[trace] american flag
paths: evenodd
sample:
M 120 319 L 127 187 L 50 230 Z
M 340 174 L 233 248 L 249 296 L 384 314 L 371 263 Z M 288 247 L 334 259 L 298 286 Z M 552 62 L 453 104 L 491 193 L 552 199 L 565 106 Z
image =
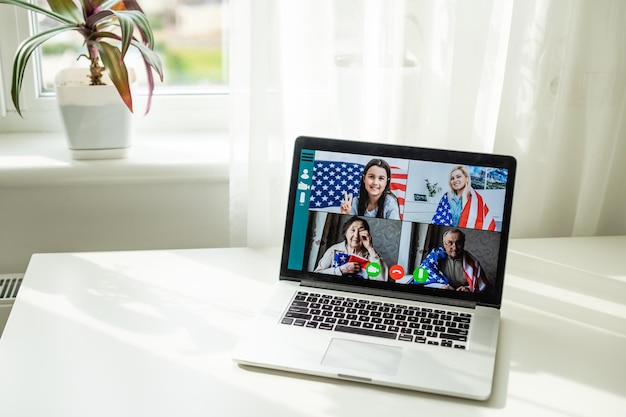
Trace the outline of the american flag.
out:
M 315 209 L 323 209 L 333 207 L 339 207 L 344 197 L 344 192 L 351 193 L 354 195 L 358 195 L 361 176 L 364 168 L 363 164 L 332 161 L 316 161 L 314 167 L 312 179 L 310 202 L 310 208 Z
M 420 266 L 428 271 L 428 280 L 420 283 L 426 285 L 430 284 L 449 285 L 449 279 L 440 270 L 438 265 L 440 260 L 444 259 L 448 256 L 442 247 L 432 248 L 432 250 L 422 262 Z M 471 292 L 479 292 L 484 291 L 487 287 L 488 283 L 484 276 L 481 266 L 471 254 L 466 251 L 463 256 L 462 263 L 463 272 Z
M 462 211 L 458 226 L 465 228 L 471 228 L 496 231 L 496 223 L 481 195 L 471 189 L 469 201 L 464 207 Z M 438 205 L 435 214 L 432 219 L 432 224 L 451 226 L 453 225 L 449 202 L 446 193 Z
M 311 188 L 310 209 L 322 209 L 337 208 L 336 212 L 344 198 L 344 192 L 358 196 L 361 178 L 365 164 L 351 162 L 331 161 L 316 161 L 314 165 Z M 391 178 L 390 189 L 398 199 L 401 215 L 402 216 L 405 200 L 407 177 L 407 172 L 399 167 L 391 165 Z
M 366 270 L 369 263 L 370 262 L 366 259 L 356 255 L 353 255 L 341 252 L 337 252 L 334 257 L 332 267 L 338 267 L 343 265 L 349 262 L 355 262 L 359 264 L 360 268 L 359 272 L 356 274 L 366 279 L 368 278 Z

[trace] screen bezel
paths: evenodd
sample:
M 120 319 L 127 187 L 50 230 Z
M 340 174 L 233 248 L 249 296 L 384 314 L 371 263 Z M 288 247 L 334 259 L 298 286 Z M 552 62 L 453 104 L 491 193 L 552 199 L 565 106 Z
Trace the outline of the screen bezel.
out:
M 417 147 L 305 136 L 295 139 L 286 220 L 280 271 L 280 279 L 299 281 L 306 280 L 329 284 L 340 284 L 343 288 L 356 286 L 362 288 L 370 288 L 393 297 L 403 294 L 422 295 L 432 297 L 474 302 L 480 305 L 500 307 L 501 303 L 510 225 L 516 169 L 516 160 L 513 156 Z M 417 285 L 397 284 L 385 281 L 383 282 L 343 277 L 339 281 L 336 276 L 299 270 L 291 269 L 288 266 L 293 229 L 294 215 L 298 189 L 297 186 L 302 150 L 325 151 L 352 154 L 374 155 L 383 158 L 397 158 L 407 160 L 462 164 L 506 169 L 508 173 L 502 217 L 495 282 L 494 289 L 487 294 L 471 293 L 435 289 Z

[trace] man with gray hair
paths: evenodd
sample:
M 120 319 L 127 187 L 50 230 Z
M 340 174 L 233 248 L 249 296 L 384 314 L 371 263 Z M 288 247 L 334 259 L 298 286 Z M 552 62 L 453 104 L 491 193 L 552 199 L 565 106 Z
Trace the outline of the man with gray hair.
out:
M 472 255 L 464 249 L 465 245 L 465 235 L 460 229 L 454 228 L 446 231 L 443 235 L 443 247 L 437 247 L 432 249 L 428 255 L 423 261 L 420 266 L 428 272 L 428 280 L 422 284 L 429 287 L 468 292 L 482 292 L 486 290 L 488 285 L 488 280 L 478 260 Z

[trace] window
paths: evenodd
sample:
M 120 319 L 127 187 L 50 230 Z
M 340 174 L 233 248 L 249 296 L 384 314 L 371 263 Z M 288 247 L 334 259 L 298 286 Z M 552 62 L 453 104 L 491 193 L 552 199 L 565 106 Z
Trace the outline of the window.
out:
M 165 79 L 163 83 L 156 83 L 152 109 L 149 115 L 138 121 L 138 125 L 148 130 L 155 129 L 197 130 L 202 129 L 220 130 L 226 128 L 228 91 L 227 17 L 229 0 L 150 0 L 141 3 L 153 26 L 157 50 L 163 60 Z M 55 111 L 53 79 L 59 69 L 70 66 L 87 65 L 87 60 L 75 60 L 82 51 L 82 39 L 78 33 L 72 32 L 55 37 L 46 42 L 32 61 L 32 71 L 27 73 L 24 82 L 23 95 L 24 111 L 29 126 L 46 123 L 44 114 Z M 38 14 L 29 18 L 28 13 L 10 6 L 1 5 L 0 22 L 1 33 L 0 54 L 7 107 L 11 109 L 9 90 L 13 55 L 18 43 L 29 35 L 29 31 L 49 27 L 53 22 Z M 136 51 L 130 50 L 127 63 L 136 68 L 138 80 L 137 106 L 135 112 L 139 115 L 143 114 L 145 107 L 145 71 Z M 47 0 L 34 0 L 43 7 L 47 7 Z

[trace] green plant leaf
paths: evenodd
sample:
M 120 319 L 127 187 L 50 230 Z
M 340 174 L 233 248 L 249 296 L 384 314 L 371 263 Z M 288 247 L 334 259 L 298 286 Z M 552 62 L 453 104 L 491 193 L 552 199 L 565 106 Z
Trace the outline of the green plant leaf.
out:
M 144 61 L 147 65 L 155 70 L 159 76 L 161 82 L 163 81 L 164 77 L 162 62 L 159 56 L 156 52 L 145 45 L 135 40 L 130 43 L 138 49 L 142 56 Z
M 130 111 L 133 112 L 133 107 L 132 98 L 128 76 L 127 67 L 121 59 L 121 54 L 118 48 L 106 42 L 97 42 L 97 46 L 104 66 L 106 69 L 111 80 L 115 86 L 122 99 Z
M 137 28 L 141 34 L 143 43 L 153 50 L 154 46 L 154 41 L 153 32 L 149 21 L 145 15 L 141 12 L 133 10 L 123 12 L 118 12 L 118 14 L 121 13 L 130 17 Z
M 80 8 L 76 4 L 73 0 L 47 0 L 50 7 L 53 11 L 58 13 L 71 19 L 77 23 L 83 22 L 84 18 Z
M 33 52 L 43 43 L 57 34 L 71 30 L 76 30 L 76 26 L 72 24 L 58 27 L 50 29 L 35 35 L 27 39 L 23 42 L 19 46 L 14 59 L 12 80 L 11 87 L 11 95 L 13 103 L 19 115 L 22 117 L 19 97 L 22 86 L 24 74 L 29 60 Z
M 103 10 L 88 18 L 86 22 L 88 27 L 96 27 L 101 22 L 108 24 L 111 18 L 117 18 L 117 24 L 121 31 L 121 38 L 117 38 L 121 43 L 121 54 L 120 59 L 123 60 L 130 45 L 130 42 L 133 36 L 135 26 L 133 18 L 127 15 L 123 12 L 116 12 L 109 10 Z M 95 30 L 88 40 L 96 40 L 100 37 L 104 37 L 108 33 L 101 30 Z
M 124 3 L 124 1 L 122 0 L 93 0 L 92 2 L 94 5 L 94 7 L 100 7 L 104 9 L 110 9 L 114 6 L 119 3 Z
M 122 12 L 114 12 L 114 13 L 118 19 L 121 31 L 122 43 L 121 51 L 120 60 L 123 60 L 130 45 L 131 39 L 132 41 L 135 26 L 133 19 Z
M 163 82 L 164 76 L 161 59 L 154 51 L 141 43 L 134 40 L 131 43 L 139 50 L 142 55 L 146 69 L 148 84 L 148 99 L 145 114 L 149 113 L 151 106 L 154 88 L 154 78 L 152 72 L 153 68 L 159 76 L 161 82 Z
M 158 54 L 147 46 L 133 38 L 130 43 L 134 47 L 141 53 L 144 63 L 146 71 L 148 84 L 148 104 L 146 110 L 146 114 L 149 112 L 154 88 L 154 78 L 152 72 L 153 68 L 157 73 L 161 82 L 163 81 L 164 75 L 162 62 Z M 100 40 L 104 38 L 112 39 L 120 41 L 120 36 L 107 32 L 105 33 L 100 33 L 98 37 L 94 40 L 98 44 L 103 44 L 106 43 Z

